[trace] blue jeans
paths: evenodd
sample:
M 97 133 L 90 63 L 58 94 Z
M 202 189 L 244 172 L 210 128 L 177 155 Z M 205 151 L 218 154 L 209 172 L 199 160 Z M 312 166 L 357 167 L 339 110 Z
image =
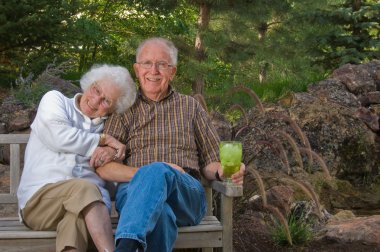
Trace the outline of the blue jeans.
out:
M 196 225 L 200 223 L 206 211 L 206 202 L 204 189 L 200 182 L 186 173 L 182 173 L 166 164 L 157 162 L 141 167 L 129 183 L 119 183 L 117 188 L 116 197 L 116 208 L 119 213 L 119 220 L 114 239 L 129 238 L 137 240 L 143 245 L 145 251 L 153 251 L 168 252 L 172 251 L 174 243 L 177 237 L 178 227 Z

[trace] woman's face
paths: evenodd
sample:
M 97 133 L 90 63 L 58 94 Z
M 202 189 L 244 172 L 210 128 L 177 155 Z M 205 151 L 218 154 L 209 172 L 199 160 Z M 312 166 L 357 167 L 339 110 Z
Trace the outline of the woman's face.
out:
M 105 116 L 110 114 L 115 111 L 116 103 L 121 94 L 121 89 L 119 88 L 109 80 L 99 80 L 91 85 L 87 90 L 85 90 L 80 100 L 79 106 L 81 111 L 87 116 L 91 118 L 95 118 Z

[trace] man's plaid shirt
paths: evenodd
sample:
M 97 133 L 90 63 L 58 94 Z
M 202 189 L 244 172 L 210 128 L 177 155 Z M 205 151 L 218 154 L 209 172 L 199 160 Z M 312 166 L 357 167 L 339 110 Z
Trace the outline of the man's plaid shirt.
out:
M 151 100 L 139 93 L 138 97 L 134 105 L 126 112 L 120 115 L 114 114 L 107 121 L 105 127 L 104 132 L 113 136 L 122 142 L 126 144 L 126 156 L 125 163 L 130 166 L 139 167 L 157 161 L 172 163 L 176 164 L 182 167 L 187 167 L 199 170 L 208 164 L 219 160 L 218 155 L 219 137 L 207 113 L 202 107 L 199 102 L 192 97 L 180 94 L 170 89 L 169 94 L 163 99 L 157 102 Z

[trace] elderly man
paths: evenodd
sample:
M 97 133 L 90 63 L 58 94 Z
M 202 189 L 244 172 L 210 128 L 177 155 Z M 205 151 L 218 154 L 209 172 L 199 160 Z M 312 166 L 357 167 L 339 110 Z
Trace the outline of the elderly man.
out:
M 204 216 L 206 208 L 205 192 L 200 182 L 201 175 L 210 180 L 214 180 L 224 176 L 218 157 L 218 150 L 219 138 L 206 112 L 194 98 L 178 93 L 169 85 L 177 70 L 177 50 L 173 43 L 163 38 L 151 38 L 141 43 L 137 50 L 134 68 L 140 84 L 140 90 L 135 104 L 124 114 L 111 116 L 105 125 L 105 131 L 127 145 L 125 164 L 115 163 L 110 163 L 97 169 L 98 174 L 104 179 L 119 182 L 116 194 L 116 207 L 120 215 L 119 222 L 116 232 L 116 251 L 172 251 L 177 235 L 178 227 L 183 226 L 197 225 Z M 242 184 L 245 167 L 243 163 L 239 171 L 232 176 L 233 183 Z

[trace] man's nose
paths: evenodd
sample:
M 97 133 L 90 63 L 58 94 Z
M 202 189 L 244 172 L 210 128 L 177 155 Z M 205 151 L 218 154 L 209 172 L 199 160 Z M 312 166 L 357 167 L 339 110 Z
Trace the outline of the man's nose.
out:
M 153 62 L 151 69 L 150 69 L 152 73 L 155 73 L 159 72 L 158 64 L 154 63 Z

